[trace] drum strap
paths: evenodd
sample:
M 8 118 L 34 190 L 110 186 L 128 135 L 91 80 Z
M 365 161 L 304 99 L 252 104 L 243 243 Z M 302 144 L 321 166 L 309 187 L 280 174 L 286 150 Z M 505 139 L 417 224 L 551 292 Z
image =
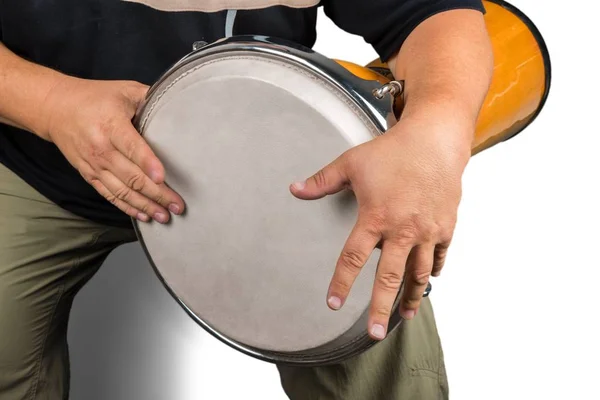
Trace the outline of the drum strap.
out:
M 225 26 L 225 37 L 232 37 L 233 35 L 233 29 L 237 12 L 237 10 L 228 10 L 227 12 Z

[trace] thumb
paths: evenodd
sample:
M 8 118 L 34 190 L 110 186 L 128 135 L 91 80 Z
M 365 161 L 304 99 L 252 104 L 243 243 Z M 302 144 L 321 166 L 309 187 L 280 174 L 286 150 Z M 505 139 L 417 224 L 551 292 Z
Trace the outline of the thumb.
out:
M 327 195 L 334 194 L 345 188 L 349 182 L 341 161 L 338 159 L 322 169 L 305 181 L 294 182 L 290 187 L 291 193 L 299 199 L 310 200 L 319 199 Z

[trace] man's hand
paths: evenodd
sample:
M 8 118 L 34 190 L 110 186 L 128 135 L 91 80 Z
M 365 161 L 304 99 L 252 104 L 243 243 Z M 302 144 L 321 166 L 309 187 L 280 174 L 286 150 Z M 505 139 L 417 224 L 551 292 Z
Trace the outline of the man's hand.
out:
M 152 219 L 165 224 L 170 218 L 170 211 L 175 214 L 181 214 L 184 209 L 184 203 L 181 197 L 164 184 L 164 168 L 153 152 L 132 124 L 132 119 L 147 90 L 146 86 L 139 83 L 127 81 L 97 81 L 78 79 L 64 76 L 49 92 L 43 104 L 44 130 L 42 137 L 55 143 L 68 160 L 99 193 L 129 216 L 145 222 Z
M 348 187 L 355 192 L 359 207 L 357 222 L 346 243 L 337 263 L 327 298 L 330 308 L 337 309 L 343 305 L 358 274 L 376 246 L 380 245 L 382 250 L 373 291 L 368 326 L 369 335 L 378 341 L 386 336 L 390 314 L 402 282 L 404 283 L 400 304 L 401 315 L 408 320 L 416 315 L 430 276 L 440 274 L 454 230 L 461 193 L 461 177 L 471 154 L 471 146 L 480 109 L 488 90 L 493 73 L 493 52 L 483 16 L 479 11 L 457 9 L 439 13 L 428 18 L 414 29 L 397 53 L 387 61 L 397 79 L 405 81 L 404 99 L 405 103 L 400 121 L 384 135 L 351 149 L 306 181 L 291 186 L 290 191 L 300 199 L 317 199 Z
M 470 143 L 462 139 L 469 134 L 450 132 L 454 130 L 471 130 L 472 126 L 435 124 L 427 119 L 404 119 L 385 134 L 348 151 L 304 182 L 292 184 L 290 190 L 297 198 L 309 200 L 321 198 L 348 188 L 354 192 L 359 206 L 358 220 L 339 257 L 327 297 L 329 307 L 336 310 L 340 308 L 350 293 L 352 284 L 377 245 L 381 244 L 382 250 L 373 290 L 369 321 L 369 334 L 375 339 L 385 338 L 392 307 L 403 281 L 404 285 L 400 304 L 401 314 L 405 319 L 412 319 L 416 313 L 431 275 L 438 276 L 442 268 L 455 226 L 461 194 L 461 177 L 470 155 Z

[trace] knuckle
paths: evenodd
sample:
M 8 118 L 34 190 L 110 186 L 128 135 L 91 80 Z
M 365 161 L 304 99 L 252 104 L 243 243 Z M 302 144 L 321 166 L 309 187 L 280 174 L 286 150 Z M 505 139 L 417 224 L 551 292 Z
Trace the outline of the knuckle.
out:
M 104 118 L 99 121 L 95 121 L 90 128 L 91 137 L 90 138 L 92 143 L 105 139 L 107 133 L 112 130 L 112 121 L 108 118 Z
M 407 309 L 418 309 L 421 301 L 421 296 L 420 295 L 410 298 L 405 298 L 402 302 L 402 306 Z
M 378 278 L 379 286 L 388 291 L 398 291 L 401 285 L 402 281 L 402 276 L 396 272 L 389 271 L 391 272 L 385 272 L 380 274 Z
M 387 306 L 379 306 L 374 308 L 373 312 L 376 317 L 379 317 L 384 319 L 389 317 L 391 314 L 391 307 Z
M 343 294 L 349 293 L 351 288 L 351 284 L 348 282 L 344 280 L 338 279 L 339 280 L 334 280 L 332 283 L 332 287 L 336 293 Z
M 122 121 L 119 114 L 110 113 L 108 117 L 103 119 L 97 126 L 97 131 L 104 137 L 108 138 L 112 135 L 120 131 L 120 128 L 122 124 Z M 107 110 L 114 110 L 114 105 L 113 100 L 107 99 L 100 105 L 101 108 L 105 108 Z
M 386 225 L 385 210 L 378 208 L 370 211 L 365 219 L 364 227 L 366 232 L 374 235 L 379 236 L 384 229 Z
M 412 217 L 404 218 L 404 223 L 399 224 L 398 233 L 397 235 L 400 242 L 406 243 L 427 242 L 432 242 L 437 238 L 442 230 L 438 224 L 434 222 L 419 220 Z
M 430 273 L 429 269 L 423 269 L 425 268 L 421 269 L 418 269 L 414 271 L 411 275 L 411 279 L 412 283 L 420 287 L 421 286 L 426 286 L 429 280 Z
M 327 180 L 326 175 L 324 169 L 320 169 L 313 177 L 315 183 L 318 188 L 322 188 L 327 186 Z
M 124 142 L 123 143 L 124 153 L 127 158 L 131 160 L 135 157 L 135 155 L 140 153 L 143 148 L 142 144 L 144 144 L 143 140 L 138 136 L 133 135 L 128 132 L 124 138 L 123 137 Z
M 411 223 L 405 224 L 399 228 L 397 234 L 396 241 L 400 246 L 405 247 L 410 246 L 416 242 L 420 238 L 419 230 L 417 226 Z
M 93 170 L 89 169 L 85 168 L 87 169 L 80 169 L 79 172 L 80 174 L 87 183 L 93 185 L 93 186 L 98 184 L 99 182 L 96 175 L 93 171 Z
M 121 203 L 119 209 L 120 207 L 121 211 L 128 215 L 136 214 L 135 213 L 135 209 L 130 205 L 126 203 Z
M 138 146 L 137 145 L 136 141 L 132 140 L 127 140 L 125 144 L 125 155 L 129 160 L 133 159 L 134 155 L 136 152 Z
M 155 197 L 155 201 L 159 204 L 166 204 L 166 197 L 164 192 L 163 191 L 159 191 L 157 195 Z
M 124 186 L 115 191 L 114 196 L 118 199 L 123 201 L 127 201 L 127 200 L 131 195 L 131 190 L 128 186 Z
M 145 202 L 139 206 L 140 211 L 148 215 L 149 215 L 153 214 L 153 210 L 152 203 L 148 201 Z
M 441 252 L 447 252 L 450 246 L 450 241 L 444 241 L 442 242 L 437 244 L 436 247 L 436 251 Z
M 435 219 L 428 216 L 417 210 L 412 210 L 395 217 L 394 220 L 397 235 L 408 240 L 418 240 L 427 242 L 434 241 L 448 241 L 452 236 L 455 224 L 451 221 L 450 222 L 444 221 L 440 222 Z
M 348 249 L 343 251 L 340 257 L 343 266 L 348 269 L 352 272 L 356 272 L 361 269 L 366 261 L 366 257 L 360 252 L 352 249 Z
M 441 230 L 439 225 L 434 221 L 429 219 L 412 217 L 409 226 L 411 226 L 414 234 L 424 241 L 432 241 L 437 235 Z
M 93 159 L 98 160 L 104 160 L 108 158 L 107 154 L 109 151 L 106 141 L 103 139 L 94 139 L 90 146 L 90 154 Z
M 446 247 L 447 248 L 449 247 L 451 240 L 452 242 L 454 231 L 454 227 L 451 227 L 446 229 L 442 229 L 440 236 L 441 241 L 442 243 L 441 245 Z
M 111 204 L 116 205 L 117 205 L 118 201 L 117 197 L 114 194 L 110 193 L 105 196 L 106 200 L 108 200 Z
M 428 242 L 433 241 L 436 237 L 440 231 L 440 229 L 438 225 L 434 223 L 423 223 L 421 227 L 420 228 L 420 237 L 421 237 L 423 241 Z
M 382 228 L 375 223 L 366 223 L 362 228 L 363 231 L 365 235 L 369 238 L 375 238 L 380 239 L 382 235 Z
M 104 189 L 102 184 L 101 181 L 95 178 L 91 178 L 87 183 L 89 184 L 95 189 L 99 192 L 101 192 L 106 189 Z
M 112 156 L 112 148 L 107 138 L 101 133 L 95 133 L 90 137 L 90 141 L 88 145 L 88 152 L 91 158 L 96 161 L 109 161 Z
M 444 262 L 447 254 L 447 248 L 436 248 L 435 252 L 434 253 L 434 265 L 443 265 Z
M 114 125 L 113 121 L 109 118 L 103 120 L 92 125 L 90 129 L 90 134 L 89 136 L 90 144 L 97 147 L 102 147 L 108 142 L 108 138 L 110 133 L 114 129 Z
M 120 153 L 118 151 L 112 144 L 110 144 L 110 148 L 104 152 L 104 159 L 111 165 L 117 160 Z
M 139 212 L 135 207 L 131 206 L 128 206 L 124 209 L 122 209 L 123 212 L 129 216 L 135 219 L 137 219 L 139 214 Z
M 139 173 L 134 173 L 128 178 L 127 182 L 127 186 L 137 192 L 139 192 L 143 190 L 145 185 L 145 177 L 143 174 Z
M 438 273 L 442 270 L 445 265 L 445 259 L 441 258 L 442 259 L 435 259 L 434 262 L 432 270 L 432 273 Z

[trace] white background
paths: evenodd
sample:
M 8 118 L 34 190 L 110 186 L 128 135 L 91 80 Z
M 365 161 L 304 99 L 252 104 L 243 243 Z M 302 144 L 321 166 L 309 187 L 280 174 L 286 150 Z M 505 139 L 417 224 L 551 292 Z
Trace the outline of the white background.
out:
M 547 41 L 553 61 L 552 93 L 540 117 L 521 135 L 474 157 L 466 171 L 460 217 L 448 263 L 441 277 L 435 280 L 432 297 L 444 346 L 452 399 L 600 399 L 598 380 L 600 357 L 597 286 L 600 280 L 600 195 L 598 190 L 600 167 L 598 116 L 600 112 L 598 73 L 598 2 L 587 1 L 571 7 L 573 3 L 559 1 L 513 0 L 537 25 Z M 69 333 L 72 359 L 72 398 L 76 400 L 155 400 L 238 399 L 285 400 L 275 367 L 242 355 L 222 345 L 195 325 L 162 289 L 136 243 L 117 250 L 75 301 Z M 376 55 L 361 39 L 343 33 L 321 14 L 317 50 L 326 55 L 365 64 Z

